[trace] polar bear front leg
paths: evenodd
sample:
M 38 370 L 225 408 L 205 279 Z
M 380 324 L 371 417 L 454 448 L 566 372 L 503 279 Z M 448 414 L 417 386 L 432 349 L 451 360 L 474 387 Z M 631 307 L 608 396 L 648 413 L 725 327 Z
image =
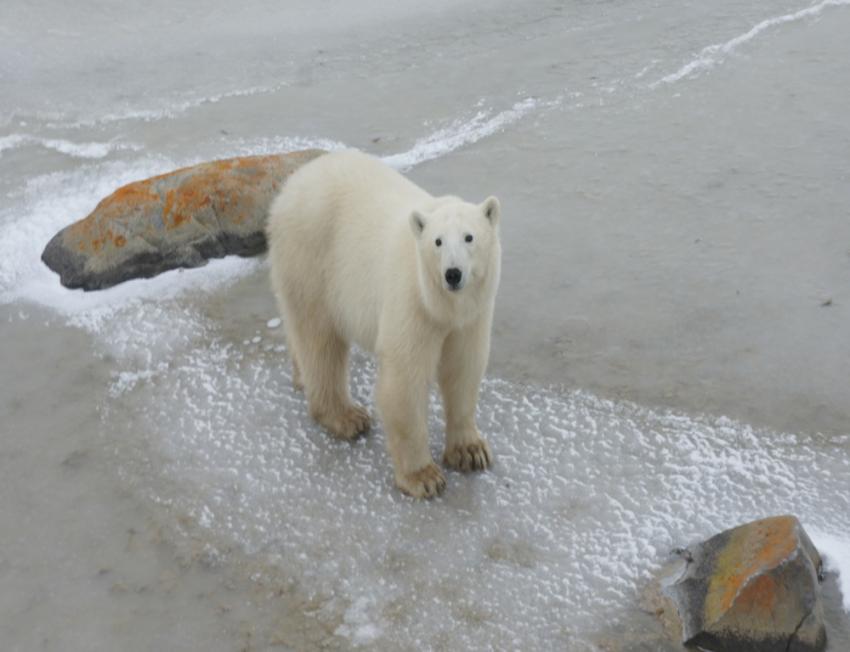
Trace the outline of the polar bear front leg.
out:
M 387 435 L 387 444 L 394 468 L 396 485 L 405 493 L 416 498 L 431 498 L 442 493 L 446 485 L 444 476 L 431 457 L 428 444 L 427 419 L 427 407 L 429 375 L 426 369 L 429 365 L 406 360 L 401 360 L 381 355 L 377 391 L 377 401 Z
M 475 323 L 449 334 L 444 343 L 438 370 L 438 378 L 443 400 L 446 423 L 446 443 L 443 461 L 446 466 L 462 471 L 477 471 L 489 468 L 494 460 L 489 445 L 480 435 L 475 420 L 475 415 L 481 381 L 484 375 L 489 354 L 490 319 L 487 315 Z

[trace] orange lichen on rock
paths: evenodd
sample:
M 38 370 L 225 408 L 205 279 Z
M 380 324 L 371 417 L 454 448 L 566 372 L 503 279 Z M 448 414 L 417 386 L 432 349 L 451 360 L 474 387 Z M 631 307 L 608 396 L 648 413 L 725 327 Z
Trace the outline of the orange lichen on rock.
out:
M 324 153 L 320 150 L 307 150 L 299 152 L 233 158 L 194 165 L 125 185 L 101 201 L 88 216 L 60 231 L 47 245 L 41 259 L 60 275 L 62 283 L 68 287 L 100 289 L 130 278 L 148 277 L 169 269 L 198 266 L 209 258 L 231 254 L 254 255 L 265 250 L 265 220 L 269 204 L 287 177 L 303 164 Z
M 159 196 L 151 187 L 153 184 L 153 179 L 143 180 L 144 181 L 133 182 L 119 188 L 111 195 L 105 198 L 98 204 L 98 208 L 105 210 L 117 207 L 124 212 L 129 207 L 159 201 Z
M 781 588 L 775 578 L 769 574 L 762 574 L 753 578 L 742 587 L 737 595 L 741 611 L 745 613 L 748 618 L 759 617 L 771 617 L 779 601 Z
M 253 195 L 274 168 L 280 168 L 280 154 L 221 160 L 181 169 L 123 186 L 101 201 L 90 215 L 68 228 L 67 235 L 76 251 L 83 253 L 88 251 L 99 252 L 110 243 L 119 248 L 127 245 L 126 223 L 127 219 L 158 219 L 166 230 L 177 229 L 190 222 L 205 210 L 211 207 L 213 214 L 207 215 L 211 219 L 229 218 L 235 223 L 243 223 L 248 219 L 250 210 L 242 210 L 230 216 L 227 207 L 238 205 L 253 208 L 257 200 Z M 120 243 L 108 232 L 115 228 L 123 233 Z M 154 230 L 149 224 L 140 237 L 150 237 Z M 241 173 L 234 178 L 235 169 Z
M 665 586 L 664 592 L 673 601 L 681 623 L 681 640 L 685 644 L 721 652 L 740 652 L 744 650 L 756 652 L 821 652 L 827 642 L 819 589 L 821 558 L 799 521 L 795 516 L 778 516 L 745 524 L 718 534 L 705 541 L 688 548 L 683 558 L 685 566 L 674 580 Z
M 102 200 L 88 217 L 73 224 L 66 231 L 66 237 L 76 251 L 84 253 L 90 250 L 96 252 L 101 251 L 108 242 L 120 247 L 126 244 L 126 236 L 121 236 L 121 244 L 116 244 L 113 229 L 124 232 L 124 228 L 120 224 L 121 219 L 134 214 L 144 214 L 160 203 L 159 194 L 153 190 L 151 179 L 127 184 Z
M 169 190 L 166 194 L 163 210 L 162 221 L 166 229 L 174 229 L 192 220 L 192 215 L 210 205 L 210 195 L 205 194 L 205 190 L 197 187 L 198 179 L 192 178 L 183 183 L 178 188 Z
M 789 516 L 781 516 L 761 521 L 753 528 L 735 530 L 715 563 L 715 572 L 709 585 L 705 608 L 707 620 L 715 620 L 728 610 L 738 597 L 757 600 L 752 604 L 768 611 L 773 608 L 775 600 L 763 591 L 751 591 L 744 595 L 741 591 L 753 577 L 780 564 L 792 554 L 796 548 L 796 538 L 793 533 L 797 523 L 796 518 Z M 759 597 L 767 597 L 762 602 Z

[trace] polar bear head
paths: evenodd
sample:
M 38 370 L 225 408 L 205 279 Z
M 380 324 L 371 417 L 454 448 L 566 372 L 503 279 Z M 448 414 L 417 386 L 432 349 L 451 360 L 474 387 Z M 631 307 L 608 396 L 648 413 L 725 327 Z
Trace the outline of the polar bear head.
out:
M 410 218 L 410 225 L 416 240 L 420 288 L 423 292 L 426 306 L 433 311 L 443 313 L 447 307 L 462 316 L 464 311 L 475 313 L 488 301 L 492 301 L 499 281 L 501 254 L 499 235 L 500 207 L 498 199 L 491 196 L 480 204 L 466 202 L 456 197 L 442 197 L 435 200 L 432 205 L 412 211 Z

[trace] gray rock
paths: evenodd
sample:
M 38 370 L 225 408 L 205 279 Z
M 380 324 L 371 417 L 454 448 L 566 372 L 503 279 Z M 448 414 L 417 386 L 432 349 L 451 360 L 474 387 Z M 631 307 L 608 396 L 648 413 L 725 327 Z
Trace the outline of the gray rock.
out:
M 682 552 L 683 560 L 676 576 L 662 582 L 663 593 L 672 601 L 680 619 L 681 640 L 685 644 L 716 652 L 820 652 L 827 644 L 819 584 L 822 563 L 820 556 L 797 519 L 792 516 L 780 516 L 757 521 L 728 530 Z
M 201 266 L 209 259 L 234 254 L 242 256 L 256 255 L 266 250 L 265 225 L 269 206 L 287 177 L 300 166 L 324 153 L 319 149 L 284 154 L 235 158 L 201 164 L 126 185 L 101 201 L 90 215 L 58 232 L 47 245 L 42 255 L 43 262 L 60 276 L 60 281 L 65 287 L 89 290 L 103 289 L 133 278 L 151 277 L 168 270 Z

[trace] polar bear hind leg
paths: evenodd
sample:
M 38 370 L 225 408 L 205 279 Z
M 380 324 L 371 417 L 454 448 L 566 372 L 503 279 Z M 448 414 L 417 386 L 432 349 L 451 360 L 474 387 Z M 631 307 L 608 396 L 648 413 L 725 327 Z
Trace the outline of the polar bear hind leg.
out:
M 334 329 L 332 319 L 320 306 L 293 306 L 285 305 L 284 309 L 287 338 L 293 363 L 293 384 L 302 386 L 307 396 L 311 416 L 335 437 L 344 440 L 351 440 L 368 431 L 370 426 L 369 413 L 362 407 L 353 403 L 348 388 L 348 373 L 349 343 Z

